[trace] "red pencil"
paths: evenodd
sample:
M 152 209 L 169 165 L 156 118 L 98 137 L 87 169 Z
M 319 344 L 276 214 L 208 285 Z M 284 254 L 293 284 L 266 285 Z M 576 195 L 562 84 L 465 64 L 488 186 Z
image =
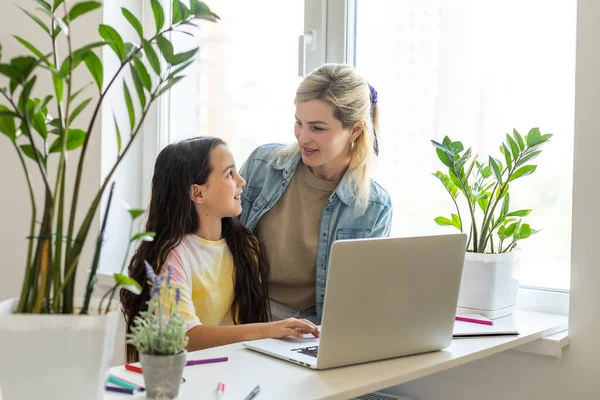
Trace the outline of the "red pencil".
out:
M 484 320 L 476 319 L 465 317 L 456 316 L 455 320 L 460 321 L 474 323 L 482 324 L 487 325 L 493 325 L 493 321 Z

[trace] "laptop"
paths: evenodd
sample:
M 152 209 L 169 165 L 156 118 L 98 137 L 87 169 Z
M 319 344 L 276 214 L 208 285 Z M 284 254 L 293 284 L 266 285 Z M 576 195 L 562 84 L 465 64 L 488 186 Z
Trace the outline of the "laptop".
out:
M 440 350 L 448 347 L 451 343 L 466 245 L 467 235 L 457 234 L 403 238 L 380 238 L 341 240 L 334 242 L 331 249 L 320 338 L 316 339 L 306 334 L 303 339 L 288 337 L 281 339 L 264 339 L 242 343 L 246 348 L 314 369 L 326 369 Z

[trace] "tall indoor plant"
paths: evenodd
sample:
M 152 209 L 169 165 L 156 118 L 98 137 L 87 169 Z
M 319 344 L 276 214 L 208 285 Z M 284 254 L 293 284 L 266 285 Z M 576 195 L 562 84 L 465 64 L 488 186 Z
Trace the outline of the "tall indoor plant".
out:
M 92 298 L 99 253 L 98 246 L 90 271 L 84 299 L 78 304 L 74 297 L 76 276 L 80 265 L 80 256 L 104 193 L 116 170 L 141 132 L 142 125 L 153 103 L 182 78 L 198 49 L 175 54 L 169 38 L 171 33 L 195 24 L 198 20 L 218 21 L 218 17 L 201 1 L 191 0 L 189 8 L 178 0 L 168 0 L 171 17 L 165 21 L 165 10 L 158 0 L 149 0 L 156 28 L 146 32 L 138 18 L 124 7 L 121 12 L 140 38 L 134 43 L 126 43 L 116 29 L 103 23 L 98 26 L 99 40 L 74 49 L 72 38 L 79 17 L 102 7 L 101 1 L 31 0 L 36 11 L 22 10 L 47 35 L 49 51 L 43 51 L 21 36 L 14 36 L 27 52 L 9 60 L 0 60 L 0 74 L 6 78 L 7 87 L 0 87 L 0 130 L 14 147 L 27 184 L 31 210 L 28 248 L 24 258 L 25 273 L 19 298 L 0 303 L 0 366 L 3 371 L 15 370 L 15 376 L 0 375 L 0 385 L 5 399 L 47 396 L 64 399 L 101 397 L 103 379 L 113 348 L 118 310 L 98 317 L 97 302 Z M 129 119 L 128 138 L 124 141 L 115 119 L 118 155 L 90 204 L 80 204 L 79 200 L 85 159 L 103 103 L 112 88 L 126 75 L 133 83 L 123 82 L 123 94 Z M 95 52 L 108 45 L 120 61 L 117 72 L 106 77 L 101 59 Z M 74 72 L 84 66 L 88 70 L 94 89 L 84 85 L 75 87 Z M 40 93 L 36 84 L 44 79 L 52 80 L 53 93 Z M 45 385 L 28 385 L 22 377 L 49 375 L 44 378 Z M 93 109 L 90 120 L 83 120 L 80 115 L 89 106 Z M 116 284 L 135 287 L 131 281 L 121 275 Z M 35 187 L 32 174 L 40 174 L 42 187 Z M 67 171 L 73 165 L 76 179 L 69 183 Z M 8 357 L 16 347 L 19 352 L 19 360 Z M 21 359 L 26 361 L 27 372 L 18 370 Z M 88 90 L 96 90 L 97 95 L 85 98 Z M 101 232 L 95 245 L 101 246 Z M 42 317 L 27 314 L 54 314 Z M 82 222 L 78 224 L 78 213 L 82 213 Z M 48 363 L 39 361 L 42 354 Z M 47 352 L 57 350 L 54 356 Z
M 539 128 L 532 128 L 524 138 L 514 129 L 512 135 L 506 133 L 506 142 L 501 143 L 500 150 L 503 160 L 489 156 L 488 161 L 479 162 L 470 149 L 465 150 L 461 141 L 453 142 L 446 136 L 442 143 L 432 141 L 439 159 L 448 169 L 448 174 L 438 171 L 434 174 L 441 182 L 450 196 L 456 208 L 456 214 L 452 213 L 450 217 L 438 217 L 434 220 L 438 225 L 451 226 L 462 232 L 468 232 L 469 236 L 459 299 L 459 311 L 479 313 L 494 318 L 510 314 L 516 301 L 520 263 L 514 252 L 518 243 L 537 232 L 522 220 L 531 213 L 531 209 L 516 210 L 511 211 L 509 188 L 511 182 L 532 174 L 538 166 L 530 164 L 541 152 L 541 147 L 551 138 L 553 134 L 541 134 Z M 461 195 L 466 207 L 461 210 L 458 199 Z M 463 215 L 466 209 L 467 218 Z

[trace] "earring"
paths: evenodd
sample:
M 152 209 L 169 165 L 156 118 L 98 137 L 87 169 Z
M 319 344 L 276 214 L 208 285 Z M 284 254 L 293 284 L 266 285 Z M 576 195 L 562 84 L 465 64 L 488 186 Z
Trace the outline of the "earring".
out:
M 356 145 L 355 141 L 353 141 L 353 143 L 352 141 L 350 145 L 351 149 L 351 150 L 355 150 L 354 149 Z
M 200 204 L 204 204 L 204 200 L 200 200 Z

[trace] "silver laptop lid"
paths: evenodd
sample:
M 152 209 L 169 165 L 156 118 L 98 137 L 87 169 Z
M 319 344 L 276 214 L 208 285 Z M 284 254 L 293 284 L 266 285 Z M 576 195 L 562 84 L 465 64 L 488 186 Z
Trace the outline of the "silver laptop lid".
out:
M 317 363 L 319 369 L 334 367 L 443 349 L 451 343 L 453 325 L 457 304 L 467 237 L 464 233 L 447 235 L 421 237 L 342 240 L 334 242 L 331 251 L 322 323 L 322 332 Z

